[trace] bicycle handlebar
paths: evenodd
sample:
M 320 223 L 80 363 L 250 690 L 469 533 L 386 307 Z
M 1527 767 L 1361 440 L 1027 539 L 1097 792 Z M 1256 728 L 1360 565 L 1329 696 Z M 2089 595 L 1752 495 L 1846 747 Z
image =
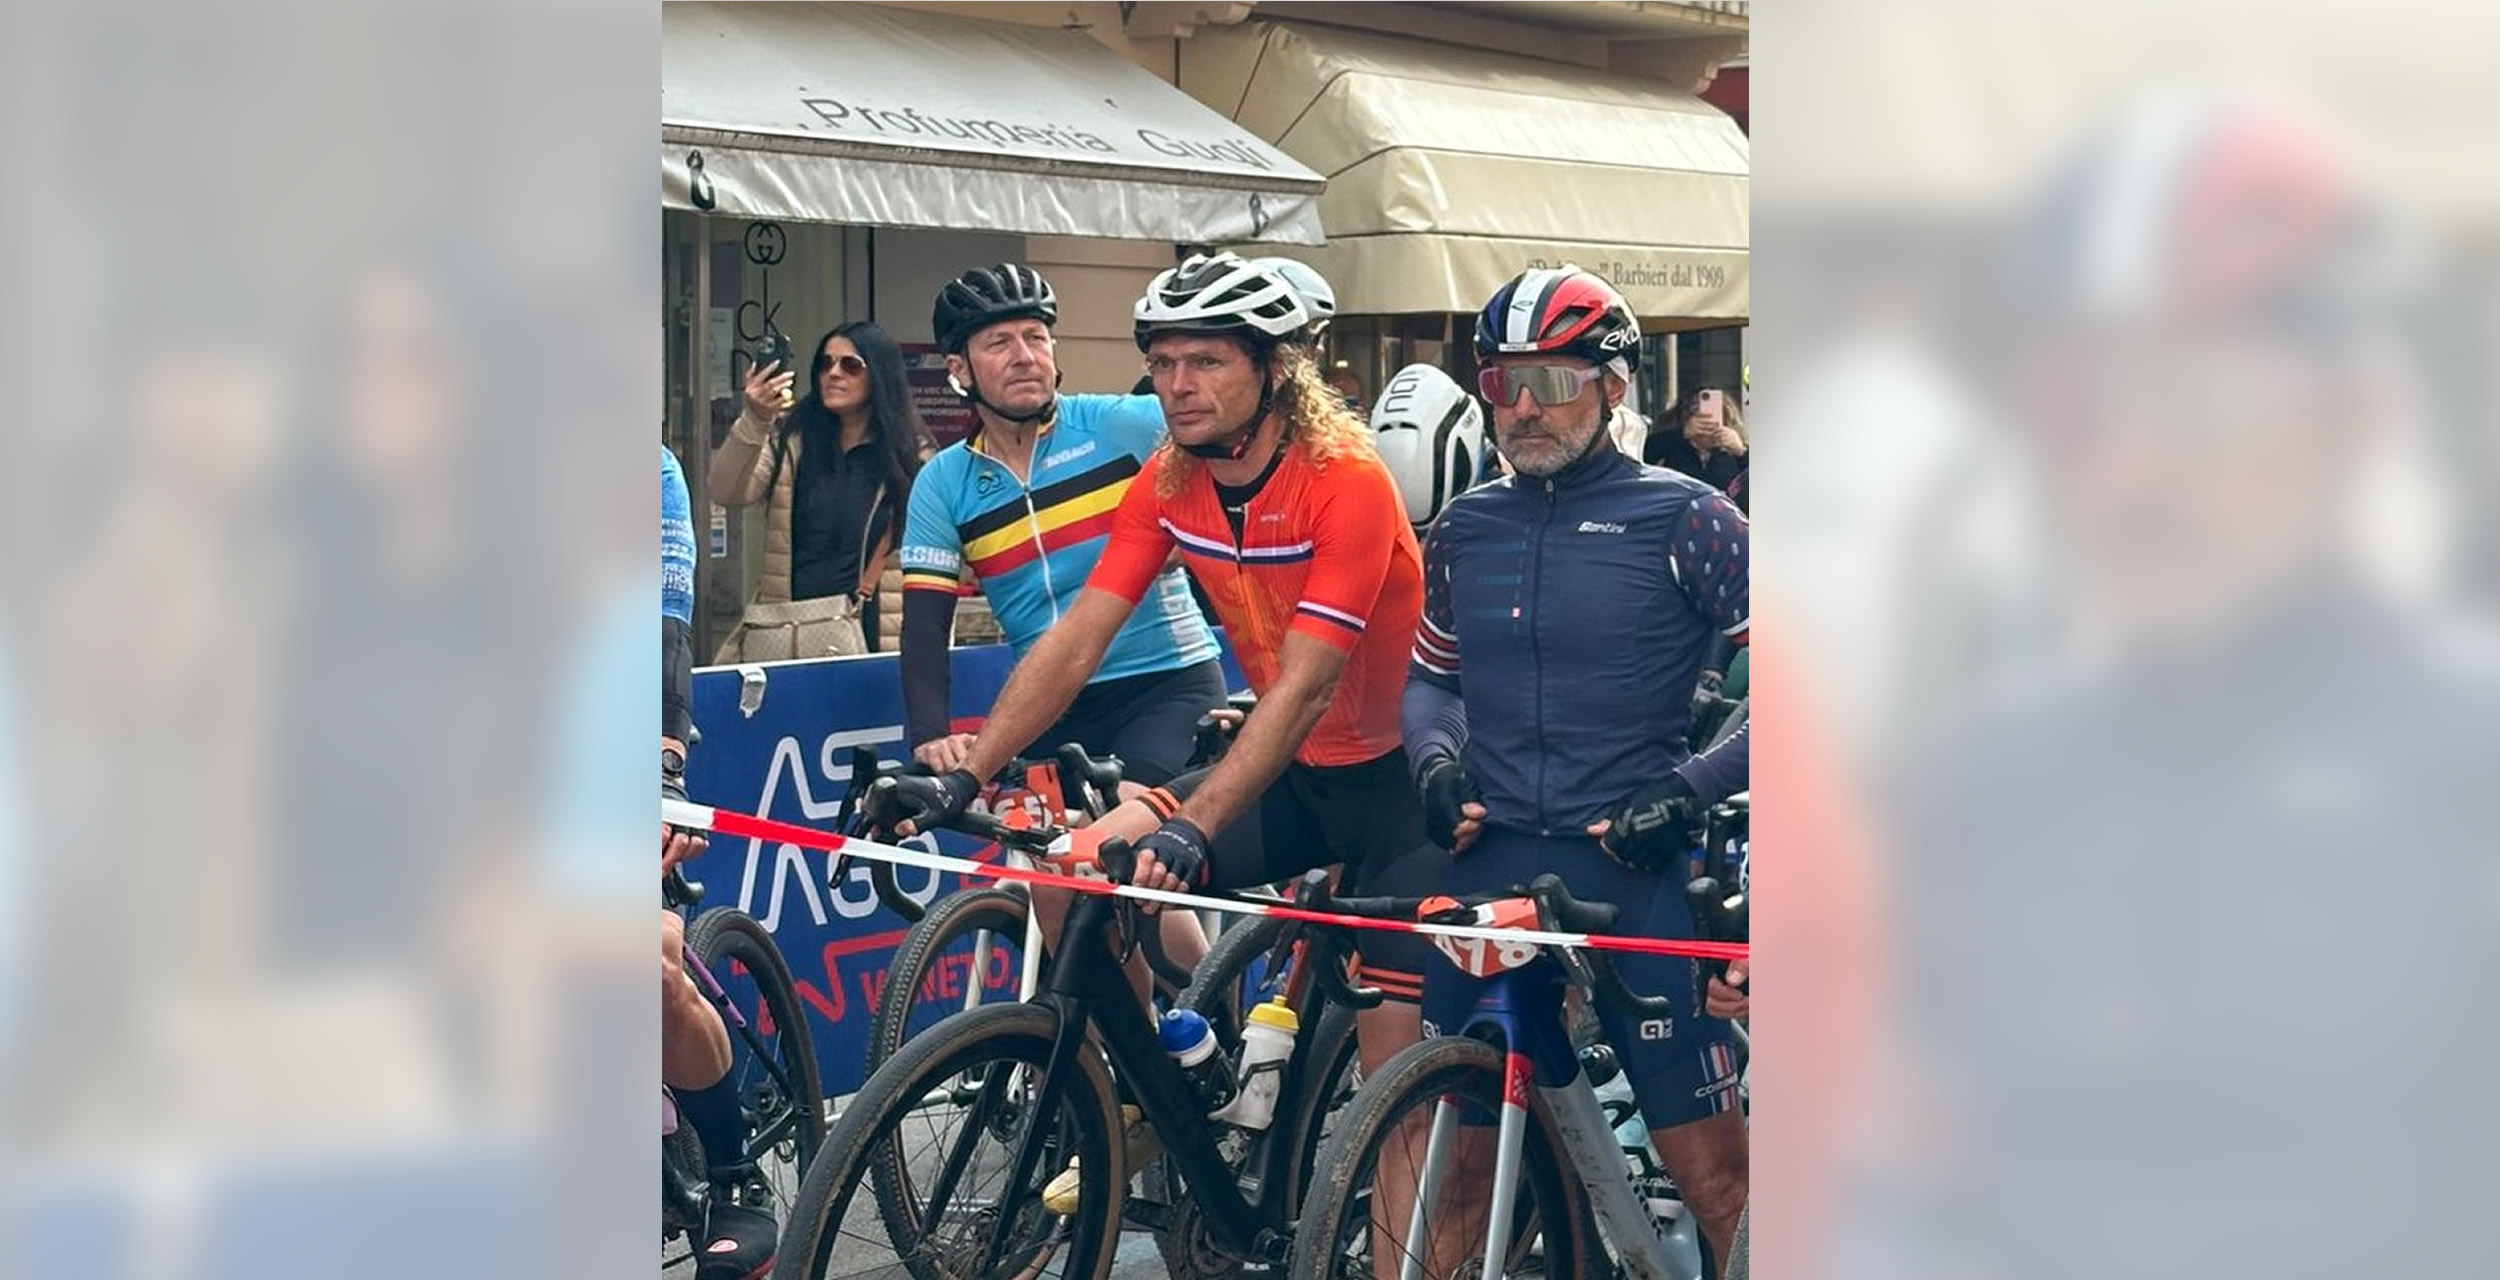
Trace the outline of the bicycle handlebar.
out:
M 1410 897 L 1335 897 L 1328 891 L 1325 871 L 1309 873 L 1296 885 L 1296 904 L 1314 910 L 1379 919 L 1421 920 L 1426 923 L 1468 923 L 1474 919 L 1476 907 L 1505 898 L 1526 897 L 1536 904 L 1540 926 L 1551 932 L 1602 933 L 1615 926 L 1621 914 L 1616 904 L 1582 901 L 1572 896 L 1559 877 L 1548 872 L 1525 886 L 1453 900 L 1456 905 L 1427 913 L 1422 908 L 1433 899 Z M 1666 998 L 1636 994 L 1623 982 L 1611 958 L 1604 952 L 1555 946 L 1545 949 L 1559 960 L 1570 978 L 1602 1003 L 1646 1019 L 1671 1016 L 1673 1006 Z M 1379 1002 L 1380 992 L 1355 986 L 1331 965 L 1321 967 L 1322 980 L 1331 982 L 1336 994 L 1363 1008 Z
M 1064 801 L 1073 800 L 1093 818 L 1117 804 L 1122 765 L 1117 756 L 1091 757 L 1077 744 L 1066 744 L 1050 762 L 1021 758 L 1009 762 L 990 781 L 1003 784 L 1019 784 L 1032 768 L 1048 765 L 1056 768 Z M 847 834 L 863 834 L 880 823 L 878 785 L 886 783 L 884 795 L 891 796 L 889 779 L 908 774 L 928 774 L 928 768 L 914 761 L 884 761 L 871 746 L 851 748 L 849 785 L 840 810 L 840 828 Z M 880 901 L 910 925 L 926 916 L 925 908 L 901 891 L 893 864 L 874 860 L 870 870 L 871 887 Z M 1029 832 L 962 828 L 969 833 L 1035 854 L 1045 853 L 1056 831 L 1036 845 L 1024 838 Z M 839 881 L 848 870 L 849 855 L 838 855 L 829 878 Z

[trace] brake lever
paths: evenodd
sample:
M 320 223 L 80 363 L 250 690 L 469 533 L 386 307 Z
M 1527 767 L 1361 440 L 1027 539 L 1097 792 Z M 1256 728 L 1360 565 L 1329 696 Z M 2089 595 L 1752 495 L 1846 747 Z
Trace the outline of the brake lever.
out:
M 1358 1010 L 1370 1009 L 1378 1006 L 1387 998 L 1381 989 L 1360 985 L 1349 973 L 1342 941 L 1329 930 L 1321 930 L 1317 946 L 1306 948 L 1305 961 L 1317 964 L 1317 976 L 1326 986 L 1328 998 Z
M 1561 963 L 1570 979 L 1591 992 L 1599 1002 L 1648 1018 L 1672 1017 L 1674 1006 L 1666 997 L 1638 995 L 1625 984 L 1609 958 L 1604 953 L 1590 949 L 1557 947 L 1549 950 Z M 1521 886 L 1513 889 L 1534 901 L 1540 928 L 1548 932 L 1570 932 L 1560 928 L 1554 909 L 1547 895 L 1531 887 Z
M 880 777 L 880 757 L 873 747 L 861 745 L 852 747 L 849 753 L 849 778 L 836 819 L 836 828 L 850 834 L 853 823 L 861 817 L 867 792 Z
M 687 879 L 681 867 L 671 867 L 664 874 L 662 887 L 664 904 L 669 907 L 692 906 L 700 902 L 704 892 L 703 884 Z
M 1265 956 L 1261 993 L 1265 994 L 1274 988 L 1292 954 L 1293 949 L 1307 933 L 1306 922 L 1288 919 Z M 1329 873 L 1324 869 L 1317 869 L 1307 873 L 1296 882 L 1292 891 L 1292 902 L 1296 907 L 1307 910 L 1325 910 Z
M 1661 996 L 1643 996 L 1632 991 L 1623 981 L 1610 959 L 1601 953 L 1591 951 L 1585 957 L 1585 966 L 1592 979 L 1592 988 L 1599 1001 L 1647 1018 L 1664 1018 L 1672 1016 L 1674 1007 L 1670 1000 Z
M 1703 875 L 1688 881 L 1684 891 L 1697 934 L 1705 941 L 1726 941 L 1727 903 L 1721 882 L 1713 876 Z M 1727 960 L 1703 960 L 1704 976 L 1724 979 L 1727 969 Z
M 1323 987 L 1324 997 L 1357 1010 L 1375 1008 L 1386 999 L 1382 990 L 1358 984 L 1348 973 L 1341 940 L 1334 929 L 1323 928 L 1307 934 L 1304 960 Z M 1305 874 L 1296 884 L 1294 892 L 1295 905 L 1310 911 L 1331 912 L 1334 905 L 1326 869 L 1317 869 Z M 1291 922 L 1270 955 L 1268 973 L 1278 972 L 1286 954 L 1305 922 Z
M 1136 865 L 1134 851 L 1126 840 L 1116 837 L 1104 841 L 1096 850 L 1097 865 L 1114 884 L 1127 885 L 1135 871 Z
M 1226 739 L 1223 723 L 1210 713 L 1201 716 L 1194 726 L 1191 757 L 1192 763 L 1206 762 L 1210 763 L 1220 758 Z

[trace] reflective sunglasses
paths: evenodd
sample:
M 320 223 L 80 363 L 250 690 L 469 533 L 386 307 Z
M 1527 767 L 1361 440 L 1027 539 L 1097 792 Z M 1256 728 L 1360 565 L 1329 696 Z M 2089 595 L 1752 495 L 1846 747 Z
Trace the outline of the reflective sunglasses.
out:
M 867 365 L 864 359 L 855 353 L 847 353 L 838 357 L 829 357 L 820 353 L 815 361 L 813 376 L 820 377 L 830 368 L 837 368 L 846 376 L 856 377 L 866 372 Z
M 1507 408 L 1514 404 L 1519 392 L 1524 389 L 1538 405 L 1550 408 L 1576 401 L 1589 383 L 1605 372 L 1603 366 L 1523 365 L 1491 365 L 1479 370 L 1478 383 L 1481 394 L 1496 408 Z

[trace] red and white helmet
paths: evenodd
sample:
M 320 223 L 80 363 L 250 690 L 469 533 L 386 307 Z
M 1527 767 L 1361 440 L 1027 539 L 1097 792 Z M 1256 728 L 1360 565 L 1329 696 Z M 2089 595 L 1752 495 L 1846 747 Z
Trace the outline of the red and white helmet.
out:
M 1568 354 L 1602 365 L 1621 358 L 1627 372 L 1638 364 L 1639 326 L 1622 295 L 1601 277 L 1570 264 L 1557 268 L 1533 268 L 1512 279 L 1498 290 L 1478 315 L 1473 346 L 1478 360 L 1506 354 Z

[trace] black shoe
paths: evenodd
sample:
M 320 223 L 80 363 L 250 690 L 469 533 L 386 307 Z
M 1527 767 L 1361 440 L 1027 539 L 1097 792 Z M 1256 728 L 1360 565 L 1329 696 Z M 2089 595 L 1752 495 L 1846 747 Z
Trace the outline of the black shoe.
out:
M 703 1245 L 697 1254 L 696 1280 L 760 1280 L 773 1268 L 779 1228 L 770 1214 L 730 1202 L 715 1202 L 711 1207 Z

